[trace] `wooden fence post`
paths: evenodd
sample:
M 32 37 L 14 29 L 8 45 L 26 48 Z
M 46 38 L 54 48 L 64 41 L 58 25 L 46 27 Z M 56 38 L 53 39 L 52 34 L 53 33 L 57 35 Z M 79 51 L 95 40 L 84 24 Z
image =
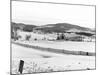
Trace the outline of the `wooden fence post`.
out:
M 19 71 L 21 75 L 23 71 L 24 61 L 23 60 L 20 60 L 19 68 L 18 72 Z

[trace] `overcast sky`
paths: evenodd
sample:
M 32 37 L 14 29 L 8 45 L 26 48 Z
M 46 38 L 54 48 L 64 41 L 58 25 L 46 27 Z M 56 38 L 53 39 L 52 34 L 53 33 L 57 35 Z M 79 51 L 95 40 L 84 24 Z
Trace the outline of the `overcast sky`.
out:
M 95 7 L 87 6 L 71 5 L 56 4 L 40 3 L 30 2 L 26 2 L 12 1 L 12 21 L 14 22 L 23 23 L 37 25 L 53 24 L 58 23 L 68 23 L 77 25 L 85 27 L 94 28 L 95 28 Z

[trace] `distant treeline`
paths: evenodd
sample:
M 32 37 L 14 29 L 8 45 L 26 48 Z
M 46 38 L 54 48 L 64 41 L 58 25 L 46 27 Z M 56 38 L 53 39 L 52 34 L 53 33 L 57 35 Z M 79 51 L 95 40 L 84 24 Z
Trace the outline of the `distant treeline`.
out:
M 11 25 L 11 29 L 17 30 L 18 29 L 29 32 L 32 32 L 34 27 L 37 27 L 34 25 L 28 25 L 21 23 L 16 23 L 12 22 Z

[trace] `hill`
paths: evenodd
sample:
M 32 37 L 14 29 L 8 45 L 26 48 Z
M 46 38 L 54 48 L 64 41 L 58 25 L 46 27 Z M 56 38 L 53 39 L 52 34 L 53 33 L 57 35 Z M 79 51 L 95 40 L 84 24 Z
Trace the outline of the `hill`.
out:
M 59 33 L 72 32 L 82 32 L 95 33 L 95 31 L 94 30 L 89 28 L 83 27 L 80 26 L 67 23 L 63 23 L 49 24 L 40 26 L 32 25 L 27 24 L 19 23 L 12 22 L 11 25 L 11 29 L 19 29 L 24 31 L 31 32 L 34 30 L 38 30 L 46 33 L 58 32 L 57 33 L 61 32 Z
M 30 32 L 33 31 L 33 28 L 38 26 L 32 25 L 27 24 L 19 23 L 12 22 L 11 25 L 11 29 L 16 29 L 14 30 L 20 29 L 21 30 Z
M 40 26 L 35 28 L 36 30 L 40 30 L 44 32 L 50 32 L 48 33 L 55 32 L 65 32 L 71 29 L 77 30 L 81 31 L 79 30 L 84 31 L 93 31 L 90 29 L 85 27 L 77 26 L 79 25 L 74 25 L 67 23 L 58 23 L 56 24 L 51 24 Z

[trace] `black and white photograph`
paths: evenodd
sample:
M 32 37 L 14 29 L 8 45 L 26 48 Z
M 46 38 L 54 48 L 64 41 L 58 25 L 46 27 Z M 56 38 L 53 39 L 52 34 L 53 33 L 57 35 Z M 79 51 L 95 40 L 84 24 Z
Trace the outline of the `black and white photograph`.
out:
M 95 13 L 95 6 L 83 5 L 78 5 L 63 3 L 54 3 L 44 2 L 32 1 L 28 1 L 12 0 L 11 3 L 11 67 L 11 73 L 12 75 L 23 74 L 30 74 L 41 73 L 60 72 L 74 71 L 89 70 L 95 70 L 96 66 L 96 40 L 96 32 Z

